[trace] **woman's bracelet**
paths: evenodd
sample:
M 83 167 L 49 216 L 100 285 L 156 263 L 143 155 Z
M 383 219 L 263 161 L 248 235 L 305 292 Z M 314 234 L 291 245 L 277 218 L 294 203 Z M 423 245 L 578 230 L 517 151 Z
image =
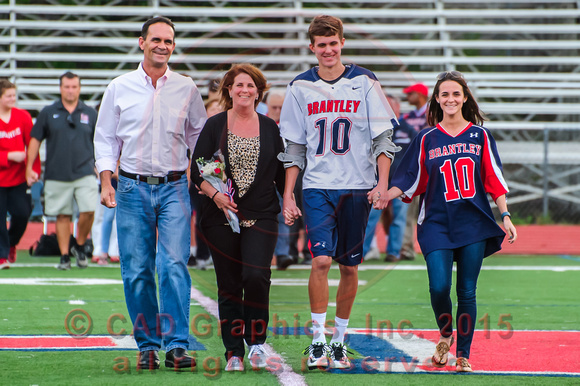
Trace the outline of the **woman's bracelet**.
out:
M 501 216 L 502 222 L 506 216 L 509 216 L 511 220 L 511 216 L 510 212 L 506 211 L 506 212 L 501 213 Z
M 217 190 L 216 191 L 212 196 L 211 199 L 213 201 L 215 196 L 220 192 Z

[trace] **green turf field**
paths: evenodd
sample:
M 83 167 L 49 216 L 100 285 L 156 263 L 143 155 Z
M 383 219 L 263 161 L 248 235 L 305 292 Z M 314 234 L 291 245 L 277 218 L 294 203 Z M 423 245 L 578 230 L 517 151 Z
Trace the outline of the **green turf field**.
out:
M 151 373 L 135 371 L 136 351 L 0 351 L 0 363 L 3 369 L 0 385 L 67 385 L 90 384 L 100 385 L 199 384 L 228 384 L 261 385 L 280 384 L 276 376 L 265 371 L 232 374 L 224 373 L 223 345 L 217 334 L 217 321 L 211 317 L 211 328 L 207 327 L 206 310 L 192 301 L 191 317 L 196 319 L 197 338 L 208 350 L 197 352 L 198 368 L 195 373 L 175 373 L 163 367 L 164 352 L 160 352 L 162 369 Z M 510 266 L 513 270 L 482 270 L 478 287 L 478 318 L 487 315 L 490 329 L 499 329 L 498 322 L 509 314 L 509 321 L 515 330 L 578 330 L 580 319 L 580 271 L 528 270 L 533 266 L 550 267 L 580 266 L 580 258 L 515 256 L 487 258 L 483 267 Z M 16 285 L 0 284 L 0 335 L 67 335 L 66 319 L 72 310 L 83 309 L 91 318 L 90 335 L 108 335 L 108 325 L 116 332 L 124 328 L 130 331 L 130 322 L 122 322 L 120 314 L 129 320 L 121 284 L 77 285 L 59 285 L 57 280 L 50 285 Z M 426 270 L 420 269 L 425 263 L 420 259 L 406 264 L 406 270 L 366 270 L 366 265 L 395 266 L 375 261 L 363 263 L 358 277 L 366 283 L 360 286 L 349 326 L 364 328 L 367 321 L 390 320 L 395 326 L 402 321 L 419 329 L 432 329 L 436 327 L 429 301 Z M 463 384 L 500 384 L 545 385 L 580 384 L 580 378 L 438 374 L 330 374 L 317 371 L 302 371 L 302 350 L 311 342 L 307 336 L 274 336 L 267 341 L 309 385 L 375 384 L 434 385 Z M 17 263 L 8 270 L 0 270 L 0 279 L 19 278 L 66 279 L 107 279 L 120 280 L 120 270 L 116 267 L 93 266 L 81 271 L 73 265 L 72 271 L 62 272 L 48 266 L 33 266 L 40 264 L 57 264 L 57 258 L 32 258 L 20 250 Z M 273 284 L 271 292 L 271 325 L 275 316 L 291 326 L 296 322 L 301 328 L 310 317 L 306 286 L 284 286 Z M 206 296 L 216 299 L 214 270 L 200 271 L 191 269 L 193 285 Z M 272 271 L 275 284 L 281 279 L 307 281 L 309 270 L 290 269 L 286 271 Z M 333 268 L 329 278 L 338 280 L 339 272 Z M 335 308 L 329 306 L 328 319 L 333 319 Z M 331 303 L 337 288 L 331 287 Z M 485 328 L 482 321 L 476 328 Z

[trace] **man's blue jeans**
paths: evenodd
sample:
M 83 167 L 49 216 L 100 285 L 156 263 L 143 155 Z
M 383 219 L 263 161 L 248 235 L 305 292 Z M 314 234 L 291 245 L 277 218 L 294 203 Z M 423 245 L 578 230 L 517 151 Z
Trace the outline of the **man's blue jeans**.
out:
M 408 206 L 410 206 L 398 199 L 390 200 L 390 205 L 392 205 L 393 216 L 393 220 L 389 228 L 389 233 L 386 250 L 386 253 L 400 258 L 401 247 L 402 247 L 405 230 Z
M 277 214 L 278 222 L 278 237 L 274 254 L 277 256 L 289 256 L 290 227 L 285 224 L 283 215 L 282 210 Z M 281 208 L 283 207 L 283 203 L 282 198 L 278 192 L 279 203 Z
M 140 351 L 149 350 L 159 350 L 163 341 L 167 352 L 178 347 L 188 349 L 191 280 L 187 267 L 190 249 L 190 218 L 191 210 L 187 179 L 184 174 L 180 180 L 158 185 L 153 185 L 120 176 L 116 197 L 117 203 L 117 221 L 121 269 L 127 306 L 134 328 L 134 336 Z M 158 303 L 155 275 L 157 269 L 160 299 Z
M 457 357 L 469 358 L 471 345 L 477 316 L 476 291 L 477 280 L 483 261 L 486 242 L 483 241 L 452 250 L 436 250 L 430 253 L 426 257 L 431 303 L 441 335 L 448 338 L 453 332 L 452 305 L 450 295 L 452 280 L 453 260 L 457 263 L 457 282 L 456 286 L 458 307 L 456 315 L 457 331 Z
M 407 212 L 409 204 L 404 203 L 398 199 L 393 199 L 388 205 L 392 205 L 393 215 L 393 221 L 389 229 L 389 233 L 387 242 L 386 253 L 399 257 L 403 241 L 406 222 Z M 367 254 L 371 249 L 372 240 L 375 234 L 377 224 L 380 219 L 382 211 L 377 209 L 371 208 L 369 218 L 365 232 L 365 236 L 363 244 L 363 256 Z

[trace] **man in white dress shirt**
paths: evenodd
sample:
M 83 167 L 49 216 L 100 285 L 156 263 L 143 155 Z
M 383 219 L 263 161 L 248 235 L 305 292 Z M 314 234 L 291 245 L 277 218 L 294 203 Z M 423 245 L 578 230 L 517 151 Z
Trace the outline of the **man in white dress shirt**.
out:
M 185 171 L 188 167 L 187 148 L 193 150 L 198 136 L 205 122 L 206 114 L 200 94 L 192 79 L 173 72 L 168 68 L 168 61 L 175 47 L 173 22 L 163 17 L 155 17 L 144 23 L 138 45 L 144 53 L 144 59 L 136 70 L 114 79 L 104 93 L 95 132 L 95 151 L 96 165 L 102 181 L 101 202 L 108 207 L 117 207 L 117 222 L 122 275 L 127 306 L 134 326 L 133 331 L 140 353 L 137 369 L 159 369 L 158 351 L 164 343 L 166 353 L 165 366 L 177 369 L 195 368 L 195 359 L 188 355 L 190 296 L 191 279 L 187 267 L 190 243 L 190 202 Z M 111 184 L 111 177 L 119 158 L 120 162 L 118 187 L 116 193 Z M 158 303 L 155 276 L 157 269 L 160 299 Z

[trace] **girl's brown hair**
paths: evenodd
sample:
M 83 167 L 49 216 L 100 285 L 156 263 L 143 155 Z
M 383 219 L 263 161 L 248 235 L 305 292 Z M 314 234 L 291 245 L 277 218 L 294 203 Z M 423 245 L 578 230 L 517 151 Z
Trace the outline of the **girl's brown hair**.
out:
M 485 118 L 484 114 L 480 111 L 479 107 L 468 86 L 464 77 L 459 71 L 446 71 L 439 74 L 437 78 L 437 82 L 433 90 L 432 96 L 429 101 L 429 108 L 427 114 L 427 125 L 434 126 L 443 120 L 443 112 L 437 100 L 441 83 L 451 80 L 462 86 L 464 95 L 467 99 L 462 108 L 462 114 L 464 119 L 477 125 L 480 125 L 484 122 Z

